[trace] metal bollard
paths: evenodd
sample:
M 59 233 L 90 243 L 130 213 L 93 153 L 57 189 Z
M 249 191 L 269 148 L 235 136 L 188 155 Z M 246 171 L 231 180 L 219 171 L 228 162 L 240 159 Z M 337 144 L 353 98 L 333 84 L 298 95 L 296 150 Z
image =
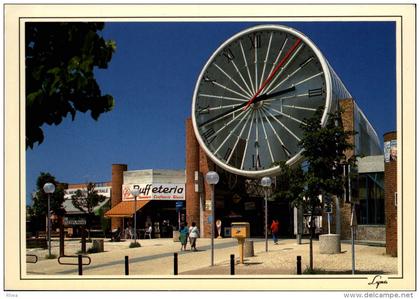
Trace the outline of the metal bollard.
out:
M 301 263 L 301 256 L 297 256 L 297 274 L 300 275 L 302 274 Z
M 235 275 L 235 258 L 234 254 L 231 254 L 230 257 L 230 273 L 231 275 Z
M 83 275 L 83 271 L 82 267 L 83 269 L 82 262 L 82 255 L 78 255 L 78 267 L 79 275 Z
M 86 232 L 84 228 L 81 231 L 81 249 L 82 253 L 86 254 Z
M 129 261 L 128 256 L 125 256 L 125 275 L 129 275 Z
M 178 253 L 174 253 L 174 275 L 178 275 Z

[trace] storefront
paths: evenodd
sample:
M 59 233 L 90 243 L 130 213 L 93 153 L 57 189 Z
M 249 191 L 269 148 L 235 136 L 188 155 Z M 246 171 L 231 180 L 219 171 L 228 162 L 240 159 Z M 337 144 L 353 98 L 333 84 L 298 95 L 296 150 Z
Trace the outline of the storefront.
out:
M 144 238 L 147 227 L 152 226 L 152 236 L 157 238 L 161 237 L 165 238 L 172 237 L 173 230 L 178 228 L 180 222 L 185 220 L 185 170 L 150 170 L 120 171 L 113 171 L 113 183 L 118 183 L 121 193 L 120 201 L 114 201 L 111 209 L 105 213 L 105 217 L 113 218 L 113 229 L 119 229 L 122 233 L 122 238 L 129 238 L 133 236 L 134 219 L 133 214 L 136 218 L 137 238 Z M 135 199 L 131 192 L 134 188 L 139 190 L 139 194 Z M 116 178 L 122 176 L 122 181 Z

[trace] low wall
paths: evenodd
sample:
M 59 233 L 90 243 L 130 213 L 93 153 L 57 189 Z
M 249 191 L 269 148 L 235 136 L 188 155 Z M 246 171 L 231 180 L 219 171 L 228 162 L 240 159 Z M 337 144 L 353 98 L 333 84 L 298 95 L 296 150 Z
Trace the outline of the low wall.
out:
M 386 230 L 385 225 L 358 225 L 357 227 L 356 236 L 356 240 L 380 241 L 386 242 Z

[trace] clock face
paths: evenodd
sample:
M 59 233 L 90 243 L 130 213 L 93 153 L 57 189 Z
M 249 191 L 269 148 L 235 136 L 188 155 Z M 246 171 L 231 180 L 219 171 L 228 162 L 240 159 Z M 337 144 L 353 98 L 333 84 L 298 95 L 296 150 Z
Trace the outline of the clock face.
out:
M 328 108 L 331 95 L 328 67 L 320 52 L 308 38 L 291 28 L 273 25 L 254 27 L 243 31 L 232 37 L 220 46 L 205 65 L 198 79 L 193 96 L 192 111 L 193 124 L 197 139 L 206 153 L 216 164 L 233 173 L 253 177 L 274 174 L 279 170 L 279 166 L 274 166 L 274 162 L 285 161 L 290 165 L 300 160 L 301 148 L 297 145 L 302 136 L 301 126 L 305 118 L 311 117 L 319 106 Z

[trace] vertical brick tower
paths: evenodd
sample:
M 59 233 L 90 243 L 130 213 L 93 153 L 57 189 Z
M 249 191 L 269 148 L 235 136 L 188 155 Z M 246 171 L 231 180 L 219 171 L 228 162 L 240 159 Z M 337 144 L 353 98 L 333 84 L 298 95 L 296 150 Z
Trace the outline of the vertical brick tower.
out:
M 112 164 L 112 180 L 111 207 L 115 207 L 118 203 L 122 201 L 122 194 L 123 176 L 123 172 L 128 170 L 127 169 L 127 165 L 125 164 Z M 111 220 L 111 229 L 121 228 L 123 227 L 122 222 L 123 218 L 112 217 Z
M 386 253 L 392 256 L 396 257 L 398 253 L 397 230 L 397 208 L 396 204 L 395 197 L 397 190 L 397 161 L 392 159 L 385 163 L 384 182 L 385 187 L 384 192 L 385 202 L 385 206 L 386 238 Z M 390 132 L 385 134 L 384 135 L 384 142 L 393 140 L 397 140 L 397 136 L 396 132 Z
M 206 155 L 203 149 L 199 145 L 194 132 L 191 118 L 188 118 L 185 123 L 186 129 L 186 218 L 189 225 L 194 221 L 200 229 L 203 237 L 209 237 L 211 233 L 211 224 L 208 223 L 208 218 L 211 214 L 211 210 L 209 209 L 211 198 L 211 192 L 210 187 L 205 180 L 205 176 L 208 171 L 214 170 L 214 164 Z M 200 193 L 195 192 L 195 171 L 199 171 L 203 176 L 203 189 L 201 194 L 203 203 L 203 211 L 200 211 Z M 202 220 L 200 224 L 200 213 L 202 213 Z
M 343 126 L 346 131 L 355 130 L 354 117 L 354 112 L 355 108 L 353 99 L 343 99 L 339 101 L 339 107 L 343 110 L 341 115 Z M 342 200 L 340 206 L 341 232 L 334 232 L 341 235 L 341 239 L 351 239 L 350 228 L 351 212 L 351 204 L 347 203 Z M 345 153 L 347 158 L 351 157 L 354 153 L 353 148 Z M 355 137 L 351 136 L 348 142 L 355 145 Z
M 200 223 L 200 202 L 199 193 L 195 193 L 195 171 L 199 171 L 199 160 L 200 162 L 199 146 L 195 136 L 191 118 L 187 118 L 185 123 L 186 131 L 186 219 L 189 226 L 194 221 L 199 227 Z

